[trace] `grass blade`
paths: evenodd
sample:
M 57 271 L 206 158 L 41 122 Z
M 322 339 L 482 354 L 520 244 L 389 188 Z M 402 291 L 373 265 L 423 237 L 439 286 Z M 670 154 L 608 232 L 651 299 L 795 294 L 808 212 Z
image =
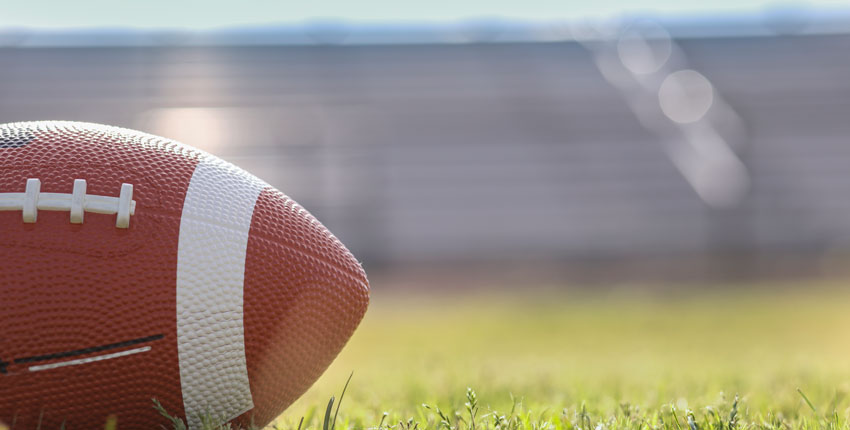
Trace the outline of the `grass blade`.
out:
M 335 430 L 335 425 L 342 400 L 343 400 L 345 393 L 353 376 L 353 370 L 350 375 L 345 384 L 339 399 L 336 409 L 334 413 L 333 420 L 331 426 L 331 430 Z
M 806 404 L 810 407 L 812 411 L 816 413 L 816 409 L 808 398 L 798 386 L 797 391 L 801 396 L 804 400 Z
M 326 409 L 323 425 L 323 430 L 329 430 L 329 424 L 331 411 L 332 411 L 335 398 L 332 396 L 330 399 Z

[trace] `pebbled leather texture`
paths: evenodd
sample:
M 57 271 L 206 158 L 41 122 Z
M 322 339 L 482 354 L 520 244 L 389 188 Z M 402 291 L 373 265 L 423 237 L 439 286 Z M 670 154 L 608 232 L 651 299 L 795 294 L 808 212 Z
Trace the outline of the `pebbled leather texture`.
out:
M 254 413 L 258 422 L 269 422 L 307 390 L 328 366 L 356 328 L 368 304 L 368 286 L 360 265 L 339 241 L 301 206 L 277 190 L 267 189 L 259 196 L 249 237 L 245 271 L 245 306 L 251 308 L 270 307 L 277 310 L 278 319 L 256 312 L 245 315 L 245 339 L 249 378 L 255 405 Z M 283 292 L 261 287 L 282 279 L 291 280 Z M 288 381 L 283 387 L 274 381 L 281 379 Z M 280 264 L 268 264 L 269 255 Z M 280 225 L 290 226 L 286 229 L 274 228 Z
M 68 212 L 39 210 L 36 223 L 23 223 L 21 211 L 0 210 L 0 420 L 20 428 L 34 428 L 40 418 L 43 428 L 101 429 L 108 415 L 116 415 L 121 429 L 151 429 L 167 424 L 151 407 L 155 397 L 173 414 L 185 416 L 178 345 L 177 276 L 179 240 L 184 201 L 193 174 L 200 163 L 225 163 L 212 156 L 170 140 L 124 129 L 84 123 L 35 122 L 0 125 L 0 193 L 24 193 L 27 178 L 39 178 L 43 193 L 70 193 L 75 179 L 86 179 L 89 194 L 117 197 L 122 183 L 133 184 L 136 209 L 127 229 L 115 228 L 115 215 L 86 213 L 83 224 L 71 224 Z M 243 324 L 245 361 L 254 408 L 240 415 L 237 420 L 262 425 L 276 417 L 312 384 L 336 356 L 359 323 L 368 306 L 369 285 L 361 266 L 348 250 L 309 213 L 280 192 L 264 184 L 253 210 L 245 252 L 242 315 L 225 310 L 217 313 L 202 307 L 187 336 L 196 348 L 210 348 L 203 354 L 211 369 L 229 367 L 228 354 L 215 354 L 216 348 L 227 348 L 216 334 L 222 320 Z M 218 241 L 205 248 L 211 260 L 231 252 L 232 242 Z M 207 207 L 209 223 L 216 224 L 215 207 Z M 195 365 L 195 371 L 204 374 L 205 365 Z M 215 376 L 204 381 L 216 388 Z

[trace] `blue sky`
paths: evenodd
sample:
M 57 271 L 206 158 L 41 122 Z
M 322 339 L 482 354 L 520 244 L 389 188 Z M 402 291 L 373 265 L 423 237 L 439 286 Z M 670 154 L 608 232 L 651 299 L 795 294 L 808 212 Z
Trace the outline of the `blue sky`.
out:
M 511 1 L 483 0 L 410 2 L 387 0 L 320 1 L 300 0 L 233 0 L 225 1 L 203 0 L 150 0 L 138 1 L 104 0 L 48 1 L 42 0 L 0 0 L 0 27 L 69 28 L 114 27 L 207 29 L 223 27 L 293 23 L 319 19 L 338 19 L 354 23 L 445 22 L 484 17 L 503 18 L 520 20 L 585 19 L 603 19 L 632 14 L 655 16 L 661 18 L 737 15 L 755 15 L 771 11 L 828 10 L 847 7 L 848 1 L 824 0 L 800 1 L 718 0 L 711 1 L 663 0 L 630 1 L 620 0 L 547 0 Z

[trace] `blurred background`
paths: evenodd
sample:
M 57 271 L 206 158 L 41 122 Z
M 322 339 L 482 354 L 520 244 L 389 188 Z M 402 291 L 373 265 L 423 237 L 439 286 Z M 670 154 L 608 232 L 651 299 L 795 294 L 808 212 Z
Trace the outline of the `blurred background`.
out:
M 0 18 L 0 122 L 55 119 L 106 123 L 169 137 L 211 152 L 244 168 L 293 197 L 314 214 L 362 260 L 373 283 L 373 308 L 348 348 L 293 415 L 340 387 L 351 370 L 356 372 L 351 408 L 370 421 L 385 408 L 405 413 L 424 401 L 462 397 L 466 385 L 482 387 L 505 403 L 509 392 L 567 403 L 592 398 L 608 406 L 628 397 L 650 404 L 691 397 L 708 404 L 722 391 L 753 393 L 752 401 L 781 398 L 795 382 L 826 398 L 848 379 L 844 278 L 850 271 L 850 9 L 840 2 L 781 3 L 758 1 L 673 2 L 647 1 L 638 8 L 631 2 L 462 2 L 401 5 L 382 1 L 293 5 L 258 1 L 221 3 L 151 1 L 123 6 L 91 0 L 81 2 L 4 4 Z
M 388 4 L 290 6 L 253 2 L 238 6 L 153 2 L 116 9 L 114 4 L 91 2 L 8 5 L 0 22 L 0 121 L 50 119 L 89 121 L 132 128 L 172 138 L 208 151 L 249 170 L 302 203 L 348 245 L 375 275 L 424 280 L 441 272 L 474 277 L 534 276 L 592 282 L 635 280 L 732 279 L 845 273 L 844 257 L 850 247 L 850 143 L 850 9 L 829 3 L 649 2 L 635 11 L 627 1 L 594 4 L 450 4 L 391 9 Z

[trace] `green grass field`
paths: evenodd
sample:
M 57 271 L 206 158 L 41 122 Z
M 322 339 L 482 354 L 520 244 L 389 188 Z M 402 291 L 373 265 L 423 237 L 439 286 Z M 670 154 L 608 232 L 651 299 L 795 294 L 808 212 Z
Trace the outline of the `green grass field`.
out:
M 497 293 L 442 294 L 376 292 L 365 320 L 339 358 L 307 394 L 287 410 L 277 423 L 282 428 L 296 429 L 304 416 L 303 428 L 322 428 L 327 400 L 340 392 L 350 372 L 355 373 L 341 406 L 336 429 L 394 427 L 398 429 L 604 429 L 849 428 L 850 400 L 845 396 L 850 388 L 850 293 L 840 282 L 698 288 L 662 288 L 576 289 L 554 293 L 501 290 Z M 468 400 L 468 387 L 476 391 L 475 403 Z M 733 414 L 735 395 L 740 397 Z

